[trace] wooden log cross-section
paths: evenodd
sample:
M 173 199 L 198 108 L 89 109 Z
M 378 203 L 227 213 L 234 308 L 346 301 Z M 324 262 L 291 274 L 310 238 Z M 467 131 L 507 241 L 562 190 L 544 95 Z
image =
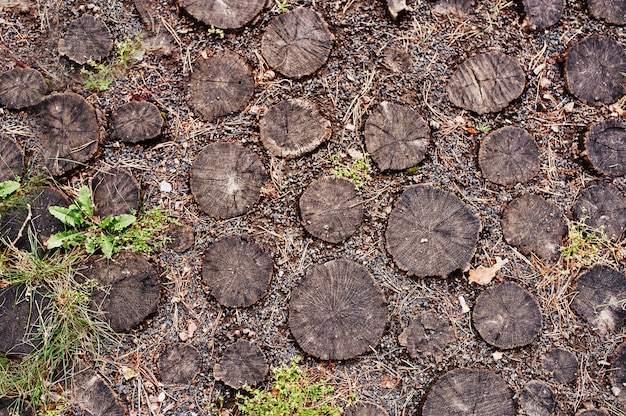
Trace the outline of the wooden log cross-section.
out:
M 242 27 L 253 19 L 262 9 L 266 2 L 265 0 L 179 0 L 179 4 L 192 16 L 202 22 L 208 25 L 223 29 L 234 29 Z
M 26 285 L 22 284 L 0 289 L 0 335 L 0 354 L 12 356 L 26 354 L 32 351 L 42 341 L 39 331 L 45 316 L 50 300 L 35 292 L 30 292 Z
M 626 25 L 626 0 L 587 0 L 587 4 L 590 14 L 595 18 L 599 20 L 603 20 L 610 24 L 619 25 Z
M 584 153 L 594 169 L 604 175 L 615 177 L 626 175 L 626 123 L 618 119 L 611 119 L 592 124 L 589 129 L 585 137 L 585 151 Z
M 573 352 L 560 348 L 555 348 L 550 351 L 543 357 L 542 362 L 543 368 L 552 374 L 552 378 L 558 382 L 566 384 L 574 382 L 577 378 L 579 367 L 578 359 L 576 357 Z
M 102 171 L 98 172 L 94 177 L 91 184 L 95 214 L 102 219 L 113 216 L 135 212 L 139 209 L 140 201 L 140 194 L 139 185 L 135 178 L 127 171 L 119 169 L 112 169 L 106 172 Z
M 565 0 L 523 0 L 524 9 L 529 23 L 533 28 L 546 28 L 554 25 L 558 23 L 561 17 L 565 4 Z
M 246 385 L 253 386 L 264 380 L 269 370 L 269 366 L 264 353 L 258 346 L 248 341 L 240 339 L 233 344 L 227 346 L 222 357 L 219 362 L 214 365 L 213 370 L 214 379 L 223 381 L 226 385 L 235 389 L 239 389 Z
M 376 404 L 371 403 L 359 402 L 360 403 L 353 404 L 346 408 L 344 415 L 347 416 L 388 416 L 388 412 L 384 409 Z
M 614 241 L 620 241 L 626 232 L 626 197 L 622 194 L 618 188 L 610 184 L 596 184 L 587 187 L 581 191 L 577 199 L 572 208 L 572 212 L 575 219 L 579 221 L 584 221 L 587 226 L 593 229 L 601 229 L 605 236 Z
M 409 353 L 412 358 L 418 358 L 424 356 L 432 356 L 437 364 L 443 360 L 443 352 L 446 346 L 456 339 L 454 331 L 449 321 L 431 310 L 420 312 L 410 323 L 398 337 L 398 341 L 401 346 L 406 346 Z
M 524 410 L 526 415 L 531 416 L 550 416 L 553 412 L 555 408 L 555 400 L 554 393 L 550 385 L 543 381 L 539 380 L 531 380 L 525 385 L 523 390 L 519 393 L 519 401 L 521 406 Z
M 612 369 L 615 369 L 610 374 L 610 379 L 612 387 L 612 392 L 622 400 L 626 397 L 626 342 L 623 343 L 617 348 L 612 357 Z
M 153 139 L 159 135 L 164 124 L 164 120 L 158 108 L 152 103 L 145 101 L 132 101 L 115 109 L 111 115 L 111 123 L 113 128 L 114 136 L 123 142 L 134 143 L 138 143 Z
M 24 166 L 24 156 L 20 146 L 15 140 L 5 136 L 0 136 L 0 182 L 11 180 L 16 180 L 16 178 L 23 176 Z
M 58 50 L 60 55 L 64 55 L 73 61 L 79 64 L 86 64 L 91 60 L 98 61 L 107 56 L 113 47 L 113 41 L 109 30 L 105 24 L 98 18 L 88 15 L 83 16 L 71 22 L 63 38 L 58 41 Z
M 163 382 L 173 384 L 189 384 L 192 380 L 199 372 L 201 368 L 202 360 L 201 354 L 196 348 L 191 345 L 182 343 L 176 343 L 168 346 L 160 355 L 158 361 L 158 370 L 160 378 Z
M 46 93 L 48 88 L 43 76 L 37 70 L 30 68 L 15 68 L 0 75 L 0 105 L 10 109 L 22 109 L 36 104 Z

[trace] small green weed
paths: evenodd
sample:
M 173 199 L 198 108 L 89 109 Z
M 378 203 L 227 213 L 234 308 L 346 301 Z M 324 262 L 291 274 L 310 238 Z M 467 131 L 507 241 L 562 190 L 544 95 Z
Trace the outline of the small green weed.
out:
M 207 31 L 208 34 L 212 36 L 218 36 L 221 38 L 225 37 L 224 36 L 224 32 L 222 29 L 214 27 L 212 24 Z
M 351 164 L 343 164 L 341 156 L 337 155 L 332 155 L 330 159 L 331 162 L 334 167 L 331 172 L 334 177 L 344 177 L 353 181 L 357 190 L 364 186 L 365 182 L 371 180 L 370 172 L 372 168 L 368 154 L 361 158 L 355 158 Z
M 578 221 L 570 221 L 568 225 L 568 233 L 565 245 L 559 248 L 561 254 L 566 264 L 581 266 L 590 266 L 598 262 L 614 245 L 604 233 L 603 227 L 596 229 L 591 228 L 585 222 L 587 218 L 583 217 Z
M 85 75 L 86 78 L 85 83 L 85 88 L 101 91 L 107 90 L 117 75 L 115 70 L 112 66 L 101 63 L 97 63 L 90 59 L 87 63 L 92 69 L 89 70 L 85 68 L 81 69 L 81 74 Z
M 288 6 L 288 0 L 284 0 L 280 1 L 278 0 L 274 0 L 276 4 L 274 11 L 278 13 L 285 13 L 289 11 Z
M 481 123 L 479 123 L 477 129 L 479 131 L 483 133 L 489 133 L 492 129 L 493 128 L 488 125 L 485 125 Z
M 115 47 L 117 52 L 116 58 L 111 64 L 97 63 L 91 59 L 86 63 L 91 69 L 82 68 L 81 72 L 85 77 L 85 87 L 88 89 L 94 89 L 100 91 L 107 90 L 113 81 L 119 76 L 143 59 L 144 52 L 141 48 L 141 40 L 137 35 L 134 39 L 116 43 Z
M 22 178 L 16 177 L 15 180 L 0 182 L 0 215 L 6 210 L 17 206 L 23 203 L 24 199 L 29 195 L 32 194 L 35 189 L 45 184 L 46 180 L 41 177 L 27 178 Z
M 0 199 L 6 199 L 11 195 L 18 191 L 20 187 L 20 183 L 18 178 L 18 180 L 11 180 L 0 182 Z

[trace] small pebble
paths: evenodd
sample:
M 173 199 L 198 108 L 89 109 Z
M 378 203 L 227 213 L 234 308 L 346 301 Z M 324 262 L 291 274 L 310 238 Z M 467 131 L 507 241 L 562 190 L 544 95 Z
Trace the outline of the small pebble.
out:
M 172 191 L 172 185 L 168 182 L 166 181 L 162 181 L 160 184 L 160 191 L 164 193 L 168 193 Z

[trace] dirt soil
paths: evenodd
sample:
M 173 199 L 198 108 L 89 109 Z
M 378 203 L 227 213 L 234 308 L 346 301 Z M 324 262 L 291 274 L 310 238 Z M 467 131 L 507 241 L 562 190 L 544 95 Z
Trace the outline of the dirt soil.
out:
M 291 0 L 287 7 L 306 6 L 322 14 L 335 38 L 328 62 L 313 75 L 297 80 L 285 78 L 266 67 L 260 55 L 261 35 L 277 13 L 275 0 L 270 0 L 260 15 L 242 29 L 225 31 L 222 37 L 184 13 L 173 0 L 100 1 L 16 0 L 0 3 L 0 72 L 25 65 L 41 71 L 54 91 L 70 90 L 83 95 L 97 110 L 104 138 L 94 167 L 113 166 L 128 169 L 140 181 L 146 209 L 159 205 L 196 231 L 195 246 L 181 254 L 166 249 L 152 257 L 161 270 L 162 297 L 157 313 L 126 337 L 123 348 L 107 353 L 97 369 L 132 415 L 179 415 L 236 414 L 235 391 L 213 379 L 213 367 L 227 345 L 242 337 L 259 345 L 273 367 L 284 364 L 301 352 L 287 326 L 290 292 L 312 266 L 345 256 L 366 266 L 382 288 L 388 303 L 388 323 L 380 343 L 356 359 L 330 363 L 307 357 L 301 363 L 332 382 L 339 393 L 382 405 L 391 415 L 418 415 L 429 386 L 443 373 L 459 367 L 485 367 L 498 373 L 517 396 L 530 379 L 546 380 L 554 390 L 558 415 L 571 415 L 590 405 L 607 408 L 613 415 L 624 415 L 625 408 L 612 393 L 609 379 L 611 355 L 626 338 L 625 331 L 599 337 L 569 309 L 573 285 L 581 269 L 555 269 L 520 254 L 504 241 L 500 225 L 501 210 L 515 197 L 529 193 L 542 196 L 568 215 L 581 188 L 600 178 L 582 158 L 580 142 L 590 122 L 618 117 L 613 106 L 586 106 L 566 91 L 563 75 L 564 56 L 569 46 L 591 34 L 603 34 L 626 46 L 625 28 L 608 25 L 591 18 L 584 2 L 568 0 L 560 23 L 547 30 L 531 30 L 524 21 L 523 6 L 504 0 L 479 0 L 464 13 L 438 3 L 408 0 L 411 10 L 393 22 L 383 1 Z M 530 346 L 501 352 L 485 343 L 473 329 L 470 313 L 463 312 L 461 298 L 471 308 L 484 287 L 468 282 L 468 273 L 457 272 L 447 278 L 411 278 L 397 268 L 385 248 L 384 233 L 393 204 L 406 187 L 424 183 L 450 191 L 463 200 L 483 225 L 472 268 L 494 265 L 497 256 L 508 260 L 495 281 L 515 281 L 537 296 L 543 312 L 543 329 Z M 432 128 L 427 158 L 415 169 L 405 172 L 381 172 L 375 167 L 359 192 L 366 201 L 364 219 L 356 234 L 339 244 L 328 244 L 307 234 L 300 222 L 298 199 L 311 180 L 330 174 L 338 155 L 346 165 L 365 150 L 362 131 L 369 112 L 383 100 L 409 105 L 420 113 Z M 189 190 L 189 170 L 197 154 L 206 144 L 227 141 L 241 144 L 259 155 L 269 175 L 259 203 L 247 214 L 227 220 L 215 220 L 200 212 Z M 71 21 L 85 13 L 97 15 L 106 23 L 116 43 L 141 35 L 147 41 L 157 26 L 166 27 L 161 36 L 170 46 L 147 50 L 141 61 L 115 79 L 107 91 L 86 90 L 79 66 L 58 55 L 57 44 Z M 245 233 L 271 255 L 275 268 L 268 294 L 253 307 L 234 309 L 220 306 L 201 283 L 200 269 L 204 251 L 211 242 L 235 233 Z M 524 94 L 499 113 L 478 116 L 451 105 L 444 89 L 452 73 L 463 60 L 485 51 L 501 51 L 518 60 L 526 75 Z M 208 124 L 195 115 L 188 104 L 190 70 L 196 58 L 223 50 L 235 51 L 246 58 L 256 76 L 255 94 L 244 110 Z M 313 152 L 290 161 L 270 156 L 260 143 L 258 119 L 269 106 L 289 97 L 311 99 L 332 125 L 332 138 Z M 540 148 L 541 173 L 528 183 L 507 188 L 484 181 L 477 164 L 478 145 L 485 136 L 478 126 L 501 127 L 509 125 L 523 127 L 532 134 Z M 163 134 L 155 141 L 141 145 L 128 145 L 112 140 L 107 122 L 112 110 L 134 98 L 154 102 L 167 119 Z M 431 310 L 451 320 L 457 339 L 446 347 L 440 363 L 431 357 L 412 358 L 398 342 L 398 335 L 420 311 Z M 166 346 L 183 338 L 202 353 L 203 371 L 188 385 L 160 384 L 156 361 Z M 0 109 L 0 133 L 17 139 L 27 149 L 37 140 L 38 128 L 32 113 Z M 541 363 L 542 357 L 556 346 L 574 352 L 580 365 L 576 381 L 568 384 L 556 382 Z M 389 45 L 408 53 L 412 64 L 410 71 L 395 72 L 384 65 L 382 50 Z M 86 179 L 93 171 L 86 169 L 69 177 L 69 184 Z M 626 193 L 626 181 L 622 178 L 604 179 Z M 128 367 L 137 375 L 128 378 Z M 164 391 L 164 401 L 155 400 Z

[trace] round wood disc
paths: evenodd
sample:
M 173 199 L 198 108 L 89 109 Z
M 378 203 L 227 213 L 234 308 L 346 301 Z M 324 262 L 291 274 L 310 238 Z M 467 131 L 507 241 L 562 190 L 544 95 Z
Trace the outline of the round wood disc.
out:
M 528 255 L 533 252 L 542 260 L 553 261 L 559 256 L 559 248 L 568 230 L 562 215 L 557 206 L 539 196 L 527 194 L 512 200 L 504 210 L 501 222 L 503 235 L 509 244 L 519 249 L 523 254 Z
M 614 370 L 609 373 L 610 380 L 613 388 L 614 395 L 623 398 L 626 396 L 626 341 L 618 347 L 613 355 L 611 368 Z
M 12 109 L 20 109 L 32 106 L 38 102 L 46 93 L 48 88 L 43 76 L 37 70 L 30 68 L 15 68 L 0 75 L 0 105 Z
M 428 149 L 430 130 L 424 119 L 415 111 L 408 107 L 384 101 L 373 110 L 364 127 L 364 135 L 366 147 L 381 171 L 388 170 L 401 170 L 409 168 L 418 164 L 425 158 Z
M 331 136 L 331 122 L 323 118 L 315 107 L 313 103 L 302 99 L 288 99 L 270 107 L 259 123 L 261 140 L 265 148 L 273 155 L 289 159 L 301 156 L 314 150 Z
M 176 252 L 181 253 L 185 251 L 194 246 L 195 242 L 195 233 L 193 227 L 185 224 L 181 225 L 170 225 L 167 230 L 166 236 L 172 240 L 167 243 L 167 247 Z
M 214 218 L 229 218 L 244 214 L 251 209 L 254 204 L 260 200 L 260 191 L 266 176 L 260 159 L 255 153 L 239 145 L 232 143 L 214 143 L 206 146 L 198 155 L 191 169 L 190 180 L 190 185 L 192 193 L 201 210 Z
M 502 349 L 509 349 L 528 345 L 537 337 L 541 330 L 542 324 L 541 310 L 537 301 L 530 292 L 515 283 L 505 282 L 488 288 L 479 295 L 475 302 L 473 313 L 473 322 L 481 337 L 489 344 Z
M 86 266 L 83 273 L 86 278 L 95 280 L 99 283 L 100 287 L 91 300 L 94 309 L 101 311 L 113 330 L 117 332 L 126 332 L 137 326 L 156 310 L 159 302 L 160 290 L 157 271 L 150 263 L 144 254 L 122 251 L 108 260 L 100 256 L 93 257 Z
M 227 346 L 221 360 L 213 366 L 213 372 L 214 378 L 235 389 L 239 389 L 246 385 L 253 386 L 264 380 L 269 370 L 269 366 L 263 351 L 257 346 L 248 341 L 240 339 L 233 344 Z
M 556 348 L 547 353 L 542 360 L 542 364 L 543 368 L 552 374 L 553 379 L 560 383 L 566 384 L 575 381 L 577 377 L 579 365 L 576 356 L 571 352 L 564 349 Z
M 239 235 L 232 235 L 224 238 L 210 245 L 205 252 L 202 268 L 203 283 L 208 286 L 212 294 L 220 304 L 229 307 L 247 307 L 257 302 L 266 293 L 272 276 L 273 266 L 271 259 L 258 245 L 247 241 Z
M 575 416 L 611 416 L 609 412 L 605 409 L 602 408 L 598 409 L 593 408 L 595 409 L 585 409 L 580 411 L 575 414 Z
M 536 28 L 546 28 L 554 25 L 559 22 L 565 5 L 565 0 L 524 0 L 523 3 L 526 15 L 530 25 Z
M 359 402 L 350 406 L 345 409 L 344 416 L 388 416 L 388 412 L 384 409 L 376 404 Z
M 408 53 L 403 50 L 390 46 L 386 46 L 382 53 L 383 64 L 388 68 L 395 72 L 400 73 L 404 73 L 409 72 L 412 68 L 413 64 L 410 57 Z
M 579 315 L 596 331 L 603 335 L 611 332 L 616 333 L 621 331 L 626 323 L 626 312 L 621 303 L 626 297 L 626 276 L 618 271 L 603 265 L 594 265 L 578 279 L 576 286 L 574 290 L 575 295 L 571 305 L 573 310 Z
M 458 269 L 465 270 L 469 267 L 470 261 L 475 252 L 481 225 L 480 220 L 453 194 L 426 185 L 418 185 L 405 190 L 397 202 L 389 218 L 386 234 L 386 246 L 398 267 L 412 275 L 421 277 L 430 276 L 446 276 Z
M 614 241 L 619 241 L 626 231 L 626 198 L 615 186 L 608 184 L 600 184 L 598 185 L 592 185 L 582 190 L 573 206 L 572 211 L 574 218 L 580 221 L 584 219 L 586 225 L 592 228 L 597 229 L 601 228 L 606 236 Z
M 438 315 L 433 311 L 422 311 L 410 323 L 408 327 L 402 332 L 398 338 L 400 345 L 408 347 L 406 348 L 412 358 L 417 358 L 425 356 L 433 356 L 436 362 L 441 362 L 443 359 L 443 352 L 446 346 L 456 339 L 454 331 L 448 320 Z
M 236 54 L 226 50 L 206 59 L 199 58 L 194 67 L 190 79 L 190 102 L 196 112 L 207 121 L 213 121 L 217 118 L 239 111 L 244 108 L 254 92 L 255 83 L 250 68 L 243 58 Z
M 617 119 L 612 119 L 592 124 L 585 137 L 585 152 L 588 159 L 594 169 L 603 174 L 609 176 L 622 176 L 626 175 L 626 123 Z
M 89 60 L 98 61 L 107 56 L 113 47 L 113 41 L 110 33 L 106 25 L 99 19 L 89 15 L 84 15 L 70 23 L 65 35 L 58 43 L 58 50 L 60 55 L 64 55 L 73 61 L 80 64 L 86 64 Z
M 610 24 L 621 25 L 626 25 L 626 0 L 587 0 L 587 3 L 590 14 L 595 18 L 599 20 L 603 20 Z
M 48 303 L 42 296 L 35 292 L 30 292 L 30 296 L 27 295 L 28 288 L 24 285 L 15 285 L 0 290 L 0 334 L 0 353 L 10 355 L 17 355 L 26 354 L 32 351 L 39 342 L 36 338 L 41 324 L 41 312 Z
M 318 13 L 310 9 L 301 7 L 275 17 L 268 26 L 262 38 L 261 52 L 268 65 L 287 77 L 299 78 L 314 73 L 325 63 L 329 56 L 333 38 L 326 23 Z
M 78 404 L 81 408 L 89 412 L 90 415 L 97 416 L 123 416 L 127 413 L 125 408 L 117 402 L 116 397 L 113 391 L 102 379 L 97 373 L 90 369 L 85 369 L 75 374 L 72 383 L 72 397 L 74 402 Z
M 94 177 L 91 184 L 95 214 L 102 219 L 123 214 L 128 214 L 138 211 L 140 202 L 140 192 L 138 183 L 129 172 L 119 169 L 112 169 L 107 172 L 100 171 Z
M 289 308 L 289 327 L 297 342 L 306 353 L 323 360 L 342 360 L 352 358 L 366 352 L 377 345 L 385 329 L 387 312 L 385 299 L 379 286 L 366 268 L 350 260 L 338 259 L 317 266 L 310 270 L 296 289 L 292 290 Z
M 42 153 L 44 167 L 54 176 L 62 175 L 82 165 L 94 156 L 98 149 L 99 133 L 99 127 L 94 108 L 82 97 L 74 93 L 51 94 L 44 98 L 37 107 L 42 131 L 41 142 L 41 148 L 36 153 Z
M 13 139 L 4 136 L 0 136 L 0 182 L 11 180 L 16 180 L 16 178 L 23 176 L 24 168 L 24 156 L 20 146 Z
M 476 368 L 460 368 L 448 372 L 441 377 L 431 386 L 427 394 L 422 410 L 422 416 L 484 415 L 515 416 L 516 412 L 513 400 L 513 395 L 505 382 L 496 374 L 489 370 Z
M 545 382 L 538 380 L 530 380 L 519 394 L 519 403 L 524 410 L 526 415 L 531 416 L 550 416 L 553 412 L 555 408 L 555 400 L 552 388 Z
M 201 368 L 202 360 L 201 355 L 197 349 L 190 345 L 182 343 L 175 343 L 167 347 L 159 357 L 158 362 L 158 369 L 160 378 L 163 382 L 173 384 L 189 384 L 192 380 L 199 372 Z
M 521 95 L 525 86 L 525 74 L 516 60 L 500 52 L 488 52 L 473 57 L 463 62 L 450 78 L 447 88 L 450 101 L 457 106 L 480 114 L 497 112 L 503 109 L 512 101 Z
M 145 101 L 133 101 L 116 108 L 111 114 L 114 136 L 118 139 L 124 142 L 137 143 L 152 139 L 159 135 L 164 124 L 164 120 L 158 108 L 152 103 Z
M 586 104 L 593 105 L 610 104 L 615 102 L 625 94 L 623 78 L 622 73 L 626 73 L 626 55 L 622 47 L 616 42 L 604 36 L 593 35 L 572 46 L 567 54 L 565 66 L 565 76 L 566 84 L 571 93 Z
M 521 128 L 507 126 L 490 133 L 480 144 L 478 156 L 478 162 L 483 175 L 488 180 L 497 184 L 508 186 L 529 181 L 539 173 L 540 163 L 539 148 L 529 133 Z
M 242 27 L 253 19 L 261 11 L 265 4 L 265 0 L 248 0 L 244 1 L 238 0 L 179 0 L 179 3 L 190 15 L 208 25 L 223 29 L 234 29 Z
M 318 238 L 331 243 L 338 243 L 355 233 L 361 223 L 363 215 L 363 201 L 357 193 L 352 182 L 346 179 L 340 178 L 325 177 L 314 181 L 310 184 L 300 198 L 299 204 L 303 225 L 310 234 Z

